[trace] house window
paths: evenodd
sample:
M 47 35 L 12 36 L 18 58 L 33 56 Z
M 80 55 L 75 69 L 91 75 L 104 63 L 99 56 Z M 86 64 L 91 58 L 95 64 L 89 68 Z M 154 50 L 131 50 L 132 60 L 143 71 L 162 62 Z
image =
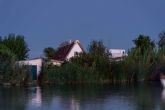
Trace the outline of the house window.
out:
M 125 52 L 123 50 L 123 55 L 125 55 Z
M 109 56 L 112 57 L 112 53 L 110 51 Z
M 78 56 L 78 52 L 74 52 L 74 56 Z

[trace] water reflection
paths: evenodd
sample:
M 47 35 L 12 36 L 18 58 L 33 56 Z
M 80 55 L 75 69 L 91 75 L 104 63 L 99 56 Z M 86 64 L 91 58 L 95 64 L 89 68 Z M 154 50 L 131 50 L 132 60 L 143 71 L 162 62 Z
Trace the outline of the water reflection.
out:
M 73 87 L 71 86 L 65 87 L 55 87 L 50 89 L 44 88 L 42 92 L 43 92 L 43 97 L 48 96 L 46 97 L 47 99 L 45 100 L 49 100 L 49 104 L 48 105 L 54 108 L 62 110 L 107 110 L 111 109 L 115 110 L 119 110 L 122 108 L 126 109 L 124 110 L 129 110 L 133 108 L 133 106 L 130 102 L 133 102 L 129 100 L 132 94 L 131 95 L 131 91 L 127 91 L 127 90 L 128 89 L 124 87 L 122 88 L 106 86 L 89 86 L 81 87 L 77 86 Z M 128 90 L 131 90 L 130 87 Z M 127 94 L 124 94 L 125 93 Z
M 30 89 L 31 93 L 30 97 L 29 98 L 29 104 L 33 105 L 31 106 L 41 107 L 42 103 L 42 101 L 41 88 L 39 87 L 34 87 Z
M 165 89 L 162 90 L 161 99 L 161 106 L 162 110 L 165 110 Z
M 143 85 L 137 88 L 137 94 L 135 95 L 135 99 L 137 100 L 135 104 L 137 104 L 136 107 L 137 105 L 137 110 L 154 110 L 156 109 L 156 105 L 157 99 L 160 97 L 157 97 L 157 93 L 156 88 L 153 87 L 149 85 Z
M 103 85 L 97 86 L 99 85 L 93 86 L 58 86 L 39 88 L 41 87 L 34 87 L 29 89 L 25 89 L 17 88 L 19 89 L 11 88 L 0 88 L 0 110 L 55 110 L 165 110 L 165 90 L 162 90 L 162 87 L 158 84 L 150 85 L 141 84 L 143 85 L 129 86 L 115 86 Z
M 24 90 L 19 88 L 13 87 L 5 88 L 7 87 L 3 88 L 5 87 L 0 87 L 0 110 L 25 110 L 26 106 L 26 100 L 27 102 L 26 98 L 27 100 L 26 94 Z
M 165 89 L 163 89 L 162 92 L 161 96 L 162 102 L 164 105 L 165 103 Z
M 80 106 L 78 101 L 74 100 L 74 98 L 72 98 L 71 101 L 71 110 L 80 110 Z

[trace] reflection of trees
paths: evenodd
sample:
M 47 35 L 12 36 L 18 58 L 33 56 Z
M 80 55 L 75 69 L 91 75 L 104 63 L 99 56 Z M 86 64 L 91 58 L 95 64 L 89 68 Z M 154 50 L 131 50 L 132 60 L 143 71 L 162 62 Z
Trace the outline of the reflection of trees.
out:
M 90 108 L 91 110 L 95 109 L 96 110 L 105 109 L 103 108 L 109 106 L 109 101 L 112 101 L 113 103 L 113 99 L 117 99 L 121 97 L 124 97 L 122 101 L 128 102 L 132 103 L 132 100 L 129 100 L 130 95 L 132 95 L 132 92 L 130 92 L 131 87 L 128 88 L 124 86 L 125 87 L 118 86 L 120 87 L 115 86 L 103 85 L 85 86 L 81 86 L 83 85 L 79 86 L 58 86 L 50 88 L 51 87 L 45 88 L 43 88 L 42 97 L 43 95 L 45 101 L 44 104 L 46 103 L 48 107 L 49 105 L 50 104 L 54 104 L 52 103 L 54 99 L 59 101 L 59 106 L 66 109 L 67 107 L 68 109 L 69 110 L 76 110 Z M 119 105 L 114 105 L 117 106 Z
M 162 90 L 161 99 L 161 106 L 162 110 L 165 110 L 165 89 Z
M 24 90 L 23 90 L 19 88 L 0 88 L 0 99 L 1 97 L 0 104 L 0 110 L 24 110 L 26 105 L 26 96 Z
M 29 98 L 33 100 L 35 104 L 41 101 L 41 107 L 44 108 L 66 110 L 82 110 L 86 109 L 95 110 L 107 110 L 112 109 L 118 107 L 124 107 L 126 108 L 122 108 L 126 110 L 128 107 L 128 110 L 131 108 L 131 109 L 142 110 L 152 110 L 156 109 L 159 105 L 161 109 L 165 108 L 165 104 L 163 101 L 164 100 L 161 96 L 161 86 L 145 85 L 143 83 L 142 87 L 141 85 L 137 86 L 121 86 L 97 85 L 85 86 L 81 85 L 77 86 L 58 86 L 50 87 L 38 88 L 33 90 L 32 88 L 28 89 L 12 88 L 0 88 L 0 110 L 10 109 L 15 110 L 22 110 L 31 108 L 35 108 L 35 106 L 33 105 L 29 105 L 28 100 L 29 102 Z M 37 95 L 37 90 L 39 90 L 39 95 Z M 162 101 L 162 105 L 160 105 L 160 104 L 161 99 Z
M 98 86 L 59 86 L 57 87 L 58 86 L 51 88 L 50 87 L 46 88 L 43 88 L 43 91 L 42 96 L 48 99 L 43 99 L 47 101 L 49 101 L 47 100 L 52 101 L 53 99 L 53 97 L 61 97 L 60 100 L 62 104 L 71 103 L 74 101 L 72 100 L 78 101 L 76 102 L 81 103 L 81 105 L 92 102 L 93 103 L 104 103 L 104 101 L 103 100 L 101 101 L 97 99 L 106 99 L 110 92 L 108 91 L 112 90 L 108 88 L 110 87 Z M 46 102 L 49 103 L 51 102 Z M 102 98 L 99 98 L 100 97 Z
M 142 86 L 138 86 L 136 89 L 136 91 L 134 95 L 135 97 L 135 104 L 137 108 L 137 110 L 155 110 L 160 101 L 159 102 L 160 98 L 160 92 L 161 94 L 160 90 L 161 92 L 160 88 L 161 90 L 160 86 L 159 88 L 157 88 L 153 85 L 147 84 L 143 84 Z
M 62 107 L 64 109 L 68 108 L 68 110 L 76 110 L 83 109 L 80 107 L 86 107 L 90 105 L 88 104 L 92 104 L 90 106 L 98 106 L 105 103 L 104 101 L 110 96 L 110 90 L 111 90 L 109 86 L 86 86 L 80 85 L 82 86 L 61 86 L 42 88 L 42 96 L 44 99 L 42 104 L 46 104 L 43 106 L 48 106 L 52 105 L 54 100 L 59 104 L 58 106 Z
M 141 84 L 137 86 L 120 86 L 114 85 L 116 86 L 102 85 L 95 85 L 85 86 L 81 85 L 77 86 L 64 86 L 46 87 L 42 88 L 42 95 L 43 99 L 42 102 L 42 106 L 49 107 L 56 104 L 61 110 L 65 109 L 70 110 L 78 110 L 85 109 L 96 110 L 113 109 L 113 107 L 126 107 L 122 109 L 130 108 L 134 107 L 132 108 L 139 110 L 154 110 L 157 108 L 156 107 L 160 106 L 161 88 L 161 87 L 156 84 L 155 85 L 147 84 Z M 116 103 L 115 100 L 119 100 Z M 53 107 L 56 108 L 56 106 Z M 114 104 L 116 105 L 111 105 Z

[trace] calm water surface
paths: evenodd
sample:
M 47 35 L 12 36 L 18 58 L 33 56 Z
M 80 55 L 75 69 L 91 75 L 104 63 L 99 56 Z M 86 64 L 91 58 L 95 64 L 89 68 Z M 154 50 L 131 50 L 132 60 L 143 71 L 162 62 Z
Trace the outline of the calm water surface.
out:
M 160 83 L 150 83 L 148 84 L 142 84 L 131 86 L 112 86 L 104 85 L 83 86 L 65 86 L 43 87 L 36 87 L 27 88 L 5 87 L 0 87 L 0 110 L 165 110 L 165 90 L 161 87 Z

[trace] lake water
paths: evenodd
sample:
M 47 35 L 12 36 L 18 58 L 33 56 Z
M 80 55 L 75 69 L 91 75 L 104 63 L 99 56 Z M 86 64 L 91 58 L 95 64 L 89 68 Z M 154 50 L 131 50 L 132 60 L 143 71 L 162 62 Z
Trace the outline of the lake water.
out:
M 76 86 L 67 86 L 41 87 L 20 88 L 12 87 L 0 87 L 0 110 L 165 110 L 165 90 L 161 87 L 160 83 L 150 83 L 146 84 L 142 84 L 130 86 L 118 86 L 100 85 L 82 86 L 84 85 Z

